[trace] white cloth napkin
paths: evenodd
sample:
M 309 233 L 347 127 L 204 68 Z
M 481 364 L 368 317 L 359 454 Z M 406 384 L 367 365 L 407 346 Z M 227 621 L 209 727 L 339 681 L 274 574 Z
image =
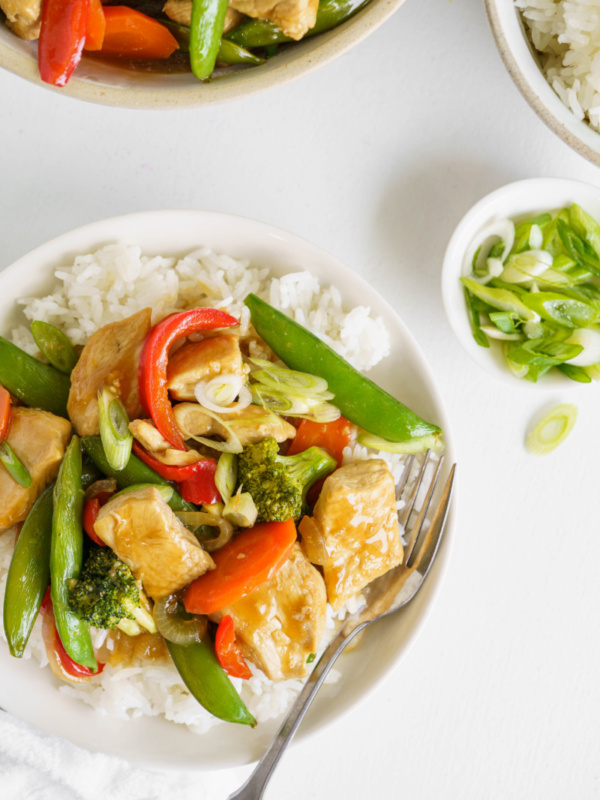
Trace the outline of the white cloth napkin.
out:
M 70 743 L 35 730 L 6 712 L 0 711 L 0 797 L 4 800 L 163 800 L 168 797 L 177 800 L 225 800 L 231 792 L 243 783 L 252 768 L 247 767 L 215 772 L 152 772 L 132 767 L 125 761 L 112 756 L 91 753 Z

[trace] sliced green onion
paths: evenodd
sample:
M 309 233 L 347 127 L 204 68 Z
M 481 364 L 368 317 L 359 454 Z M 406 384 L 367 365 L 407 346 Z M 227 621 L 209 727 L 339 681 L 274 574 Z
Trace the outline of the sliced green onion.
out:
M 583 367 L 575 366 L 568 363 L 557 365 L 557 369 L 570 379 L 580 383 L 591 383 L 592 379 L 587 373 Z
M 106 457 L 110 467 L 115 470 L 122 470 L 127 466 L 132 450 L 133 437 L 129 429 L 129 419 L 126 411 L 120 399 L 116 397 L 110 388 L 106 387 L 98 393 L 98 414 L 100 434 Z
M 215 484 L 222 498 L 226 502 L 231 498 L 235 490 L 237 479 L 237 459 L 234 453 L 222 453 L 219 458 L 215 475 Z
M 154 619 L 158 631 L 167 641 L 182 645 L 188 645 L 194 642 L 199 642 L 206 631 L 207 621 L 205 617 L 188 615 L 189 619 L 184 618 L 185 611 L 182 607 L 181 600 L 177 594 L 174 594 L 161 598 L 155 602 L 153 611 Z
M 257 520 L 258 512 L 252 497 L 249 492 L 238 492 L 225 503 L 223 515 L 232 525 L 240 528 L 253 526 Z
M 77 363 L 78 357 L 69 339 L 61 330 L 47 322 L 36 320 L 31 325 L 31 332 L 37 347 L 50 364 L 64 374 L 70 374 Z
M 250 392 L 243 382 L 242 376 L 234 373 L 219 375 L 209 381 L 201 381 L 194 387 L 194 394 L 198 402 L 202 407 L 218 413 L 233 413 L 247 407 L 251 402 L 251 396 Z
M 28 470 L 16 455 L 11 447 L 5 439 L 0 444 L 0 461 L 4 466 L 12 478 L 21 486 L 27 488 L 31 486 L 32 482 L 31 476 Z
M 261 359 L 249 359 L 253 364 L 262 368 L 252 372 L 252 378 L 266 386 L 284 391 L 288 390 L 292 393 L 296 393 L 300 396 L 313 397 L 327 394 L 330 396 L 322 399 L 332 399 L 333 395 L 328 390 L 328 385 L 326 380 L 318 376 L 293 370 L 275 365 L 268 361 Z
M 506 333 L 500 330 L 495 326 L 490 326 L 482 325 L 481 330 L 489 337 L 497 340 L 510 341 L 518 341 L 523 339 L 523 336 L 519 333 Z
M 562 443 L 574 426 L 578 412 L 576 407 L 572 404 L 562 404 L 557 406 L 540 420 L 527 436 L 525 444 L 528 450 L 534 455 L 544 455 L 549 453 Z
M 515 238 L 515 225 L 510 219 L 500 219 L 492 222 L 484 227 L 477 235 L 471 243 L 465 257 L 465 264 L 471 267 L 474 274 L 485 280 L 491 278 L 487 261 L 493 247 L 499 240 L 503 245 L 502 251 L 497 258 L 503 262 L 511 251 Z
M 173 487 L 167 485 L 163 485 L 144 483 L 139 484 L 134 484 L 126 487 L 115 494 L 114 497 L 116 497 L 128 493 L 149 488 L 156 489 L 166 503 L 169 503 L 173 496 L 174 491 Z
M 185 417 L 175 415 L 177 424 L 185 439 L 192 439 L 216 451 L 238 454 L 243 451 L 243 447 L 239 438 L 235 433 L 233 429 L 237 420 L 227 420 L 223 418 L 218 414 L 207 408 L 203 407 L 201 411 L 208 416 L 216 420 L 224 427 L 230 437 L 225 441 L 219 441 L 194 434 L 190 429 L 185 426 Z M 245 420 L 241 419 L 241 424 L 247 424 Z
M 176 512 L 176 515 L 180 520 L 199 540 L 205 550 L 212 552 L 222 547 L 230 541 L 233 535 L 233 528 L 230 522 L 221 516 L 214 513 L 202 512 Z M 218 529 L 218 535 L 207 536 L 206 529 Z
M 583 350 L 575 357 L 567 361 L 568 364 L 580 367 L 589 367 L 597 364 L 600 360 L 600 332 L 596 330 L 587 329 L 576 329 L 570 337 L 566 341 L 567 344 L 574 344 L 582 346 Z
M 584 368 L 585 371 L 592 380 L 600 380 L 600 362 L 598 363 Z
M 524 283 L 544 274 L 552 265 L 553 259 L 551 254 L 543 250 L 532 250 L 509 256 L 501 276 L 503 281 L 510 283 Z
M 428 435 L 401 442 L 391 442 L 369 433 L 362 431 L 357 435 L 357 442 L 362 445 L 370 448 L 386 452 L 401 454 L 419 454 L 431 450 L 435 452 L 442 452 L 444 449 L 444 445 L 440 435 Z

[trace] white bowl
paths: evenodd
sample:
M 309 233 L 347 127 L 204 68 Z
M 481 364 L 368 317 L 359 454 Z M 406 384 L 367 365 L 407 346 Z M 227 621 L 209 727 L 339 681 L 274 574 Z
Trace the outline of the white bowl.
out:
M 545 123 L 567 144 L 596 165 L 600 166 L 600 135 L 585 122 L 578 120 L 564 104 L 548 83 L 540 67 L 537 54 L 530 44 L 519 13 L 512 0 L 485 0 L 489 20 L 499 52 L 513 80 L 527 101 Z
M 25 322 L 15 302 L 19 297 L 46 294 L 53 284 L 53 268 L 72 261 L 75 255 L 90 252 L 110 242 L 138 243 L 145 253 L 181 255 L 202 245 L 270 268 L 275 276 L 308 268 L 325 284 L 337 284 L 346 307 L 367 304 L 376 315 L 381 315 L 392 339 L 392 354 L 369 374 L 379 383 L 425 417 L 441 425 L 445 433 L 449 462 L 454 461 L 453 447 L 443 401 L 430 370 L 412 336 L 395 313 L 367 282 L 321 249 L 285 231 L 248 219 L 222 214 L 197 211 L 166 211 L 135 214 L 97 222 L 66 234 L 34 250 L 0 274 L 0 332 L 6 334 L 14 324 Z M 70 740 L 90 750 L 115 754 L 150 768 L 212 769 L 249 763 L 260 758 L 282 720 L 260 724 L 254 732 L 245 726 L 222 724 L 205 735 L 195 735 L 182 726 L 154 717 L 125 722 L 103 717 L 84 704 L 57 691 L 59 683 L 47 669 L 41 671 L 36 663 L 11 658 L 5 643 L 0 639 L 0 706 L 41 729 Z M 395 668 L 420 629 L 439 590 L 453 536 L 456 505 L 454 501 L 447 530 L 434 568 L 419 595 L 403 612 L 370 628 L 360 646 L 339 659 L 340 682 L 324 687 L 299 731 L 299 739 L 309 735 L 341 716 L 366 697 Z M 396 675 L 403 691 L 411 677 Z
M 519 181 L 506 185 L 483 198 L 464 216 L 452 235 L 445 254 L 442 271 L 442 296 L 447 317 L 454 332 L 463 347 L 476 363 L 493 376 L 514 386 L 536 389 L 562 390 L 585 386 L 569 379 L 557 370 L 552 370 L 535 383 L 515 377 L 506 365 L 501 349 L 497 342 L 492 342 L 489 349 L 478 345 L 473 338 L 468 317 L 462 284 L 459 277 L 469 275 L 470 267 L 465 262 L 465 255 L 473 239 L 487 224 L 495 219 L 529 217 L 576 203 L 581 206 L 596 219 L 600 219 L 600 189 L 586 183 L 565 179 L 539 178 Z
M 163 74 L 125 68 L 84 57 L 65 87 L 58 89 L 40 80 L 37 62 L 37 42 L 26 42 L 14 35 L 4 24 L 0 24 L 0 66 L 44 88 L 69 96 L 101 104 L 133 108 L 169 109 L 209 105 L 241 98 L 285 84 L 322 66 L 346 52 L 376 30 L 405 0 L 371 0 L 368 5 L 349 20 L 328 32 L 307 38 L 291 46 L 282 48 L 281 52 L 261 66 L 231 70 L 209 82 L 199 82 L 191 73 Z

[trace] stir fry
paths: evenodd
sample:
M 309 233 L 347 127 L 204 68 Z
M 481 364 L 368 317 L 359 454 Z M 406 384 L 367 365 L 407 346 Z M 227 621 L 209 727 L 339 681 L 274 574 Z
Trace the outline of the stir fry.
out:
M 237 320 L 221 309 L 197 308 L 173 314 L 152 326 L 150 308 L 100 328 L 77 353 L 63 333 L 47 323 L 33 322 L 36 341 L 48 364 L 34 358 L 0 336 L 0 531 L 20 526 L 7 581 L 3 625 L 12 656 L 21 657 L 39 613 L 49 662 L 56 676 L 73 684 L 92 681 L 127 648 L 172 661 L 193 697 L 218 719 L 254 726 L 255 722 L 229 678 L 250 679 L 257 668 L 273 681 L 306 677 L 324 636 L 327 603 L 337 611 L 374 579 L 402 563 L 403 550 L 398 526 L 394 477 L 381 458 L 344 462 L 344 452 L 362 435 L 398 453 L 419 451 L 439 442 L 442 433 L 356 371 L 314 335 L 252 294 L 246 298 L 253 326 L 246 336 L 239 335 Z M 271 359 L 250 358 L 247 336 L 259 341 Z M 94 633 L 104 629 L 114 648 L 100 652 L 94 645 Z
M 0 9 L 7 25 L 19 38 L 38 41 L 38 58 L 40 75 L 43 81 L 56 86 L 65 86 L 84 53 L 134 66 L 174 71 L 189 68 L 200 81 L 210 79 L 216 66 L 258 66 L 276 54 L 279 47 L 334 28 L 358 12 L 370 0 L 233 0 L 134 0 L 118 5 L 100 0 L 0 0 Z

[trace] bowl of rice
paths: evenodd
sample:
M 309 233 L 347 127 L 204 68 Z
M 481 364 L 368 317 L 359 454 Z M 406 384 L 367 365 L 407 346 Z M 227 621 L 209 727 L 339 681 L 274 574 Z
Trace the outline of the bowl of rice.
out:
M 571 147 L 596 165 L 600 165 L 600 7 L 594 3 L 581 2 L 565 3 L 552 0 L 486 0 L 488 18 L 501 56 L 512 78 L 527 101 L 545 123 Z
M 220 306 L 239 316 L 241 325 L 248 324 L 242 299 L 252 291 L 308 327 L 354 365 L 415 410 L 442 426 L 449 458 L 454 459 L 446 414 L 432 375 L 413 338 L 396 314 L 368 283 L 321 249 L 287 232 L 243 218 L 199 211 L 162 211 L 135 214 L 90 224 L 43 245 L 0 273 L 0 333 L 34 355 L 35 347 L 28 329 L 31 319 L 42 319 L 59 326 L 76 345 L 85 342 L 97 328 L 149 306 L 161 314 L 196 305 Z M 210 715 L 189 694 L 172 664 L 138 665 L 112 670 L 108 664 L 102 674 L 83 686 L 61 685 L 48 668 L 38 619 L 23 659 L 12 658 L 0 637 L 1 707 L 42 730 L 66 738 L 90 750 L 114 754 L 146 767 L 209 769 L 252 763 L 262 755 L 303 683 L 298 679 L 272 683 L 258 671 L 247 682 L 233 679 L 247 706 L 260 723 L 256 729 L 221 722 Z M 331 681 L 324 687 L 300 732 L 300 738 L 319 730 L 366 698 L 395 668 L 421 628 L 439 590 L 452 543 L 455 503 L 437 561 L 422 591 L 400 617 L 388 619 L 368 631 L 362 643 L 338 662 Z M 347 459 L 383 457 L 398 481 L 405 457 L 355 446 Z M 13 529 L 0 537 L 0 603 L 2 599 L 16 533 Z M 333 636 L 338 622 L 329 608 L 326 635 L 321 647 Z M 394 679 L 401 686 L 410 679 L 396 671 Z

